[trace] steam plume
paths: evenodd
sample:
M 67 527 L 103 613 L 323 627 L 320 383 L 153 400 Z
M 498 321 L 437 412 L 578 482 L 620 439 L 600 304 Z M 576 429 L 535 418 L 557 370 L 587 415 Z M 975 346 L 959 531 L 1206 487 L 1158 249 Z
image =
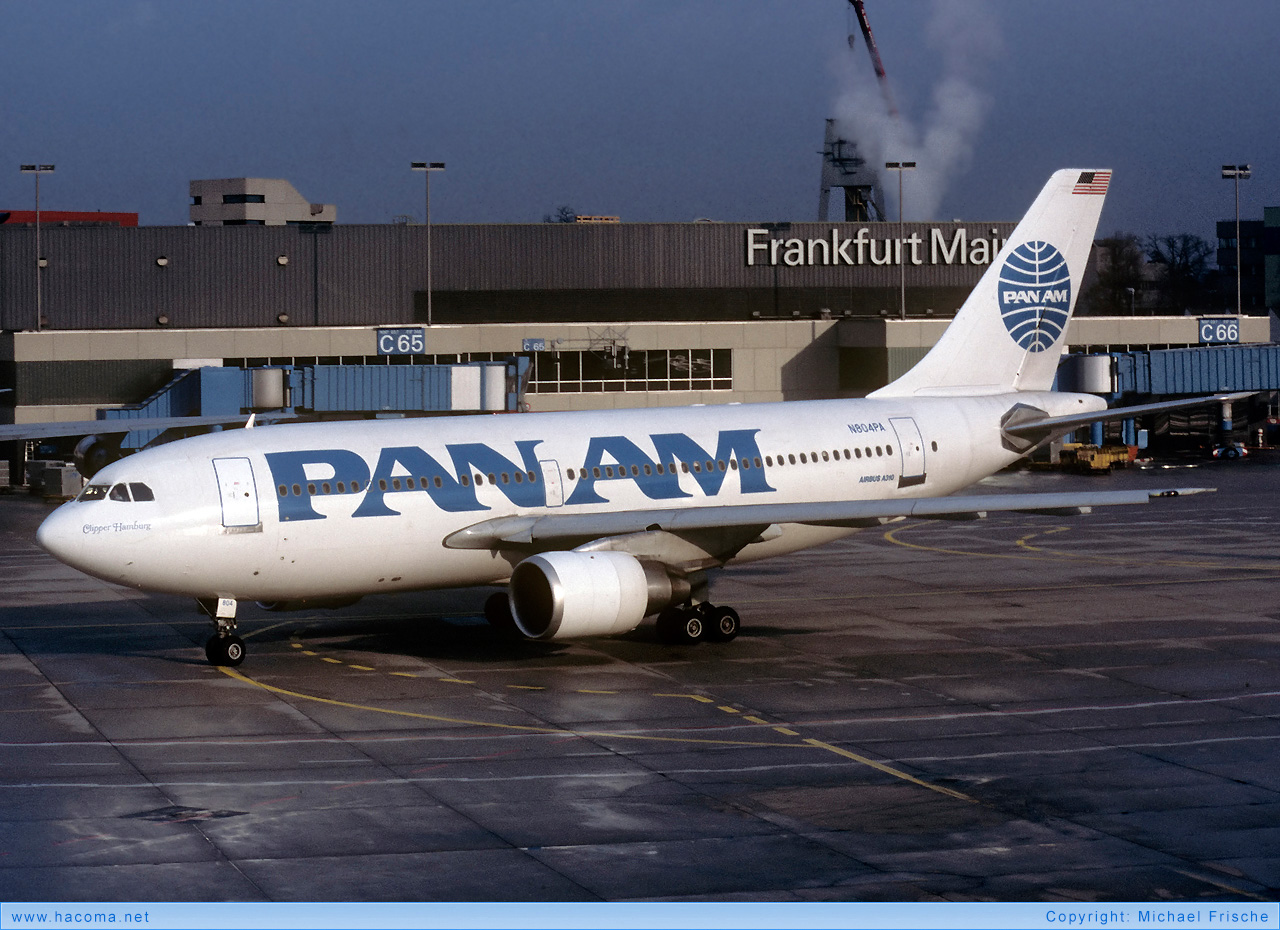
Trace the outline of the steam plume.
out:
M 918 167 L 905 178 L 907 219 L 935 219 L 948 183 L 971 161 L 976 141 L 993 100 L 980 86 L 987 65 L 1001 49 L 999 26 L 987 3 L 970 0 L 934 0 L 924 38 L 941 68 L 933 90 L 928 111 L 917 123 L 904 112 L 893 118 L 863 56 L 846 56 L 841 80 L 845 88 L 836 102 L 836 120 L 840 133 L 856 142 L 860 156 L 877 169 L 887 161 L 916 161 Z M 882 178 L 885 199 L 891 202 L 886 214 L 897 218 L 897 177 Z M 894 73 L 892 52 L 886 56 L 890 76 Z

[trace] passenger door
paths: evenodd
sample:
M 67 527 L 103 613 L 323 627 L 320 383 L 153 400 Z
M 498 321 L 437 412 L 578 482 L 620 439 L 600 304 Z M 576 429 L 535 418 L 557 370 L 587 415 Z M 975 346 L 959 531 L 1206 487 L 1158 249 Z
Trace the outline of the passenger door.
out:
M 901 418 L 890 418 L 890 424 L 897 438 L 901 457 L 901 471 L 897 487 L 907 487 L 924 484 L 926 477 L 924 443 L 914 419 L 907 417 Z
M 255 527 L 260 524 L 259 509 L 251 464 L 247 457 L 213 459 L 213 464 L 219 487 L 222 512 L 223 527 Z

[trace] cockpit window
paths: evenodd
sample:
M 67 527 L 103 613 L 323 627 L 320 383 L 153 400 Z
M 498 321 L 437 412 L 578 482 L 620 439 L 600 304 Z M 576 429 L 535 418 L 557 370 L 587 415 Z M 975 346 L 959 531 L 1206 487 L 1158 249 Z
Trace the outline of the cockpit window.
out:
M 110 500 L 126 502 L 132 501 L 128 489 L 126 485 L 122 483 L 113 486 L 110 490 L 108 496 Z
M 90 484 L 84 488 L 78 500 L 84 501 L 101 500 L 107 496 L 108 486 Z
M 154 501 L 155 499 L 153 492 L 146 483 L 130 483 L 129 486 L 134 501 Z

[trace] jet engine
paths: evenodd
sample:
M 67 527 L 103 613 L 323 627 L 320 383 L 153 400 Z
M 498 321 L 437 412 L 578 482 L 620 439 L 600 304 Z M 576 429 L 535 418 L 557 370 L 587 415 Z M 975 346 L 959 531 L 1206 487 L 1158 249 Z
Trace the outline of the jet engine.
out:
M 105 466 L 124 457 L 121 449 L 122 433 L 113 435 L 90 435 L 81 439 L 74 449 L 73 458 L 78 472 L 86 479 L 90 479 Z
M 534 640 L 556 640 L 623 633 L 634 629 L 646 616 L 689 597 L 690 584 L 683 578 L 674 578 L 661 563 L 640 560 L 627 553 L 612 551 L 542 553 L 522 561 L 513 570 L 508 593 L 512 614 L 520 631 Z

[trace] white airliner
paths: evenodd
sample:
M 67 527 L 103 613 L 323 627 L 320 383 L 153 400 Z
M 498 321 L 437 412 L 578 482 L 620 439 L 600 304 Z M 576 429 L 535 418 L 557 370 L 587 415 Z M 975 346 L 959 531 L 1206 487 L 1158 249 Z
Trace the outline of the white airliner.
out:
M 902 517 L 962 518 L 998 511 L 1084 512 L 1092 506 L 1136 503 L 1195 490 L 948 496 L 1013 463 L 1038 446 L 1086 423 L 1215 399 L 1208 398 L 1108 411 L 1099 397 L 1050 391 L 1110 177 L 1110 171 L 1073 169 L 1055 172 L 935 347 L 907 374 L 864 399 L 448 418 L 270 425 L 202 435 L 151 448 L 103 468 L 77 498 L 52 513 L 37 531 L 40 544 L 59 559 L 91 575 L 138 589 L 195 596 L 213 617 L 216 630 L 205 651 L 213 664 L 238 665 L 245 645 L 235 633 L 237 601 L 252 600 L 275 606 L 342 604 L 372 593 L 505 584 L 485 608 L 490 620 L 544 640 L 624 633 L 654 613 L 665 641 L 730 640 L 739 632 L 738 614 L 708 601 L 708 573 L 725 566 L 804 549 Z

